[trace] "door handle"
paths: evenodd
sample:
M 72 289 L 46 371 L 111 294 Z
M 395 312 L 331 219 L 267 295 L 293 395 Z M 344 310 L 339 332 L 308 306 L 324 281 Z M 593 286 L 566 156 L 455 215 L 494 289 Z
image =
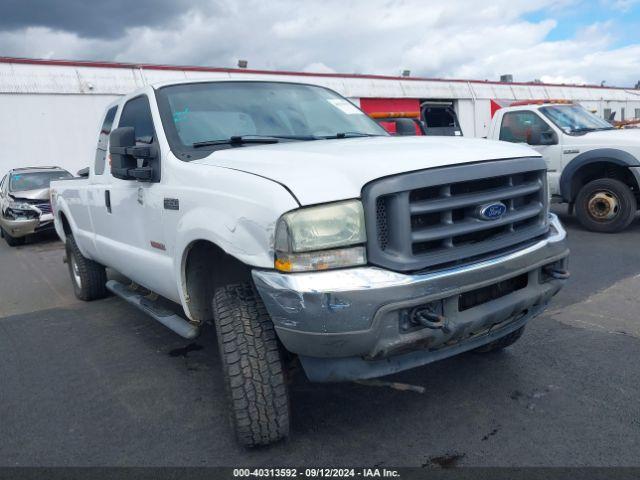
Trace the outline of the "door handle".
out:
M 105 205 L 108 212 L 109 213 L 113 212 L 112 211 L 111 206 L 110 192 L 109 190 L 105 190 Z

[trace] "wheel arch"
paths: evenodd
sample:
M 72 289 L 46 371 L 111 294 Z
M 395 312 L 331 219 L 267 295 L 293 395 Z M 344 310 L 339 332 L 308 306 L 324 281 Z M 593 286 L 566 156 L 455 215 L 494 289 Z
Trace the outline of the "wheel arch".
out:
M 65 213 L 63 212 L 59 213 L 61 227 L 65 235 L 65 236 L 71 234 L 72 232 L 70 224 Z
M 628 152 L 617 149 L 603 148 L 588 151 L 581 154 L 572 159 L 563 170 L 560 180 L 560 192 L 564 200 L 570 203 L 574 201 L 581 186 L 595 178 L 607 178 L 607 172 L 614 172 L 614 178 L 619 178 L 639 190 L 640 182 L 640 161 Z
M 195 322 L 211 319 L 210 304 L 214 290 L 223 280 L 228 283 L 234 281 L 251 279 L 251 268 L 273 268 L 273 241 L 277 217 L 276 212 L 250 212 L 239 212 L 200 206 L 192 209 L 181 218 L 177 225 L 173 262 L 173 268 L 179 299 L 188 317 Z M 249 218 L 261 218 L 261 221 L 250 221 Z
M 200 238 L 190 242 L 183 251 L 180 266 L 180 294 L 185 311 L 191 320 L 201 323 L 211 320 L 212 316 L 211 302 L 216 288 L 228 283 L 247 281 L 251 281 L 251 267 L 247 265 L 237 258 L 231 255 L 214 242 L 208 239 Z
M 77 229 L 73 218 L 69 212 L 66 203 L 60 201 L 60 197 L 58 197 L 58 201 L 56 207 L 56 211 L 54 219 L 54 225 L 56 232 L 63 242 L 66 243 L 66 239 L 67 235 L 71 235 Z

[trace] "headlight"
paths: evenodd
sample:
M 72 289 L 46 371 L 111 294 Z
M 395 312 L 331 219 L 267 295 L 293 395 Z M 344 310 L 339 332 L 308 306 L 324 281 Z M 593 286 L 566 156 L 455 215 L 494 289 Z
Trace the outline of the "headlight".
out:
M 30 204 L 24 202 L 20 202 L 10 201 L 8 207 L 10 209 L 19 211 L 22 210 L 27 211 L 32 209 Z
M 18 220 L 36 218 L 39 216 L 38 212 L 32 208 L 30 204 L 23 202 L 19 202 L 11 201 L 7 207 L 6 213 L 6 217 L 14 220 Z
M 366 240 L 364 214 L 361 202 L 357 200 L 350 200 L 321 206 L 299 209 L 283 215 L 278 222 L 276 230 L 275 245 L 276 254 L 275 268 L 282 271 L 289 272 L 320 270 L 366 264 L 366 254 L 364 244 Z

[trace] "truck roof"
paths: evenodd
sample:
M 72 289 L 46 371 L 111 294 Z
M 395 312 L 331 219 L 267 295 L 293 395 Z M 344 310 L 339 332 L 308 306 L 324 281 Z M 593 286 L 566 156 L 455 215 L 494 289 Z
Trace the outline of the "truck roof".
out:
M 134 97 L 142 93 L 149 91 L 149 88 L 156 90 L 164 87 L 178 85 L 208 83 L 238 83 L 242 82 L 261 83 L 287 83 L 297 85 L 306 85 L 314 87 L 326 88 L 331 90 L 331 88 L 312 83 L 302 82 L 293 79 L 271 78 L 235 78 L 203 77 L 205 78 L 177 80 L 154 82 L 139 88 L 130 92 L 125 95 L 114 100 L 106 106 L 105 110 L 121 104 Z
M 518 101 L 514 102 L 509 105 L 510 107 L 521 106 L 539 105 L 552 104 L 573 104 L 573 102 L 569 100 L 561 99 L 534 99 L 532 100 L 528 100 Z
M 304 82 L 292 79 L 272 78 L 228 78 L 210 77 L 212 78 L 202 77 L 204 78 L 179 80 L 155 82 L 148 85 L 155 89 L 156 89 L 168 86 L 186 84 L 209 83 L 217 82 L 216 83 L 230 82 L 237 83 L 241 82 L 262 83 L 288 83 L 301 85 L 318 86 L 322 86 L 317 84 Z

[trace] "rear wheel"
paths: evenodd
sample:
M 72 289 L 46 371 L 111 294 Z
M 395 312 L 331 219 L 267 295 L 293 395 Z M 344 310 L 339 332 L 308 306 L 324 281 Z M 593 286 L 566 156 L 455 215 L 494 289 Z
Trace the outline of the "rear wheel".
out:
M 490 343 L 480 347 L 474 350 L 474 352 L 481 353 L 486 353 L 495 352 L 503 349 L 510 346 L 520 339 L 525 329 L 524 325 L 518 329 L 509 334 Z
M 13 237 L 5 231 L 4 230 L 0 228 L 0 233 L 2 237 L 4 237 L 5 240 L 8 245 L 12 247 L 17 246 L 24 245 L 26 238 L 27 237 L 18 237 L 20 238 Z
M 81 300 L 88 301 L 103 298 L 107 295 L 106 283 L 107 279 L 105 267 L 83 256 L 78 247 L 72 235 L 67 235 L 66 244 L 67 262 L 72 283 L 76 297 Z
M 247 447 L 251 447 L 273 443 L 287 436 L 289 431 L 289 403 L 283 363 L 279 346 L 272 322 L 261 300 L 249 282 L 217 288 L 215 292 L 212 305 L 226 389 L 229 402 L 231 420 L 239 443 Z
M 633 221 L 637 208 L 637 202 L 633 192 L 629 186 L 618 180 L 610 178 L 602 178 L 590 182 L 583 186 L 578 193 L 575 204 L 575 210 L 578 220 L 586 229 L 597 232 L 612 233 L 618 232 L 624 229 Z

